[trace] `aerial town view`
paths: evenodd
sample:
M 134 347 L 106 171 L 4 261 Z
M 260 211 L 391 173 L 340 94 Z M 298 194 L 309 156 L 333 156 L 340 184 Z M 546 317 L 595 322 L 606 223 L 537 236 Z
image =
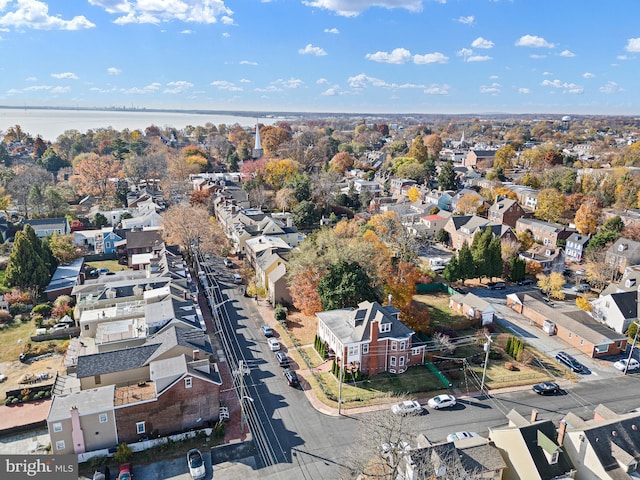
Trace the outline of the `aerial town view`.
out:
M 640 480 L 640 163 L 639 4 L 629 2 L 625 14 L 594 1 L 497 0 L 0 0 L 0 51 L 3 57 L 0 90 L 0 479 L 447 480 Z

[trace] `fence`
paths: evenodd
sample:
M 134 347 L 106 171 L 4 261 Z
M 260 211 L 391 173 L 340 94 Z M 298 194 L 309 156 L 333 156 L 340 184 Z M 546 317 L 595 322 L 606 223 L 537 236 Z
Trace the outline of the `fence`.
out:
M 450 295 L 455 295 L 457 292 L 446 284 L 439 282 L 423 284 L 416 284 L 416 293 L 420 294 L 424 294 L 432 292 L 442 291 Z

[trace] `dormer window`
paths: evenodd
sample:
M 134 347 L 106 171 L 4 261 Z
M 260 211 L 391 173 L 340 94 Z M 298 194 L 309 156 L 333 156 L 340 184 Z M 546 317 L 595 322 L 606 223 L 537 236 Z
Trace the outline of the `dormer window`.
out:
M 625 283 L 625 287 L 628 288 L 635 286 L 636 280 L 634 279 L 627 279 Z
M 391 331 L 391 326 L 392 326 L 391 322 L 386 322 L 388 323 L 381 323 L 379 329 L 380 333 L 387 333 Z
M 558 463 L 559 455 L 559 451 L 557 450 L 550 456 L 549 460 L 549 464 L 556 464 Z
M 618 251 L 621 252 L 625 251 L 627 249 L 628 245 L 623 243 L 618 246 Z
M 551 256 L 552 255 L 552 251 L 549 249 L 548 248 L 545 252 L 546 257 L 547 256 Z

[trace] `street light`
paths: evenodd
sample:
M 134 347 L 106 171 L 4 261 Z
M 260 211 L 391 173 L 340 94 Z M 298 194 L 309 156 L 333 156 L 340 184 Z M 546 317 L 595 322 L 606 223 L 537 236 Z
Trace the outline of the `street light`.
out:
M 633 355 L 633 352 L 637 341 L 638 335 L 640 329 L 640 325 L 637 320 L 636 320 L 631 323 L 631 325 L 635 324 L 636 325 L 636 329 L 630 351 L 627 360 L 624 370 L 623 374 L 626 375 L 628 370 L 630 361 Z
M 486 352 L 485 360 L 484 365 L 480 391 L 482 392 L 484 389 L 484 387 L 486 375 L 487 364 L 488 364 L 491 342 L 491 336 L 487 334 L 485 334 L 487 341 L 484 345 L 484 348 Z
M 244 433 L 244 429 L 246 421 L 246 414 L 243 400 L 248 400 L 253 403 L 254 399 L 251 397 L 245 395 L 240 398 L 241 416 L 241 433 Z

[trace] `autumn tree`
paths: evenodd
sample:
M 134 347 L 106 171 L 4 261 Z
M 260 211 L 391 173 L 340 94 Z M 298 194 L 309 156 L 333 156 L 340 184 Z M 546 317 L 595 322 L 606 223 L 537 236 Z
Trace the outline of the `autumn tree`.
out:
M 593 308 L 588 298 L 584 295 L 579 295 L 576 299 L 576 306 L 582 310 L 588 312 L 589 312 L 593 311 Z
M 430 178 L 429 174 L 424 164 L 422 164 L 416 161 L 402 163 L 396 170 L 397 177 L 410 179 L 415 180 L 418 184 L 422 184 L 428 181 Z
M 409 149 L 407 156 L 413 158 L 422 163 L 426 162 L 429 158 L 429 153 L 427 148 L 425 145 L 423 136 L 419 133 L 414 139 Z
M 562 290 L 563 286 L 565 282 L 564 278 L 562 274 L 555 272 L 553 272 L 548 275 L 542 274 L 537 275 L 538 282 L 538 286 L 542 292 L 546 294 L 548 297 L 552 297 L 561 300 L 565 298 L 565 295 Z
M 537 198 L 537 207 L 535 213 L 536 218 L 550 222 L 556 222 L 564 216 L 564 195 L 554 188 L 548 188 L 540 191 Z
M 460 214 L 466 215 L 475 214 L 482 203 L 482 201 L 478 196 L 471 193 L 466 193 L 457 201 L 456 205 L 456 209 Z
M 318 285 L 318 291 L 322 304 L 324 310 L 331 310 L 343 308 L 354 307 L 363 301 L 378 301 L 380 298 L 380 292 L 376 292 L 372 285 L 369 277 L 366 272 L 359 264 L 354 262 L 341 261 L 336 264 L 329 266 L 328 272 L 320 281 Z
M 493 195 L 493 199 L 497 199 L 497 197 L 508 198 L 513 200 L 517 200 L 517 196 L 515 192 L 507 187 L 499 187 L 494 189 L 493 189 L 492 193 Z
M 499 148 L 495 153 L 494 164 L 494 168 L 501 168 L 504 170 L 511 170 L 513 167 L 513 163 L 517 156 L 515 149 L 509 144 Z
M 211 191 L 209 190 L 197 190 L 193 191 L 189 197 L 189 201 L 190 205 L 198 205 L 202 206 L 207 207 L 209 206 L 212 200 Z
M 74 165 L 74 175 L 71 181 L 81 195 L 93 195 L 102 199 L 112 197 L 115 191 L 115 182 L 112 180 L 121 176 L 122 163 L 112 156 L 91 154 L 82 159 Z
M 432 161 L 438 160 L 440 152 L 443 147 L 443 142 L 441 137 L 437 134 L 430 134 L 424 139 L 424 143 L 427 149 L 429 157 Z
M 331 168 L 341 173 L 343 173 L 347 170 L 353 167 L 355 160 L 349 153 L 345 152 L 339 152 L 332 158 L 330 164 Z
M 260 128 L 261 143 L 266 154 L 275 154 L 278 150 L 280 146 L 291 140 L 291 134 L 290 130 L 275 126 L 264 126 Z
M 380 214 L 374 215 L 366 225 L 372 226 L 380 239 L 384 241 L 393 253 L 395 257 L 402 261 L 409 262 L 413 261 L 417 256 L 417 250 L 415 238 L 402 223 L 400 218 L 396 212 L 391 211 Z
M 575 226 L 579 233 L 590 235 L 595 233 L 601 211 L 599 204 L 595 198 L 589 198 L 584 201 L 576 213 L 574 220 Z
M 408 189 L 408 190 L 406 195 L 410 202 L 415 202 L 420 199 L 421 194 L 419 189 L 418 189 L 415 185 Z
M 292 277 L 289 286 L 294 306 L 305 315 L 309 316 L 314 314 L 323 310 L 323 306 L 318 291 L 318 287 L 320 276 L 317 272 L 309 268 Z
M 278 190 L 282 188 L 289 178 L 297 174 L 301 170 L 298 164 L 290 159 L 278 160 L 271 159 L 266 162 L 264 174 L 265 179 L 269 185 L 271 185 L 274 190 Z
M 62 235 L 56 232 L 54 232 L 52 236 L 48 240 L 48 244 L 51 251 L 58 263 L 63 264 L 67 264 L 80 257 L 81 255 L 73 244 L 73 235 Z
M 178 204 L 172 206 L 162 214 L 162 224 L 168 243 L 178 245 L 186 251 L 190 251 L 192 245 L 197 244 L 200 251 L 219 254 L 228 244 L 221 227 L 215 218 L 210 215 L 207 208 L 200 206 L 192 206 L 184 204 Z
M 295 196 L 295 191 L 290 188 L 281 188 L 276 194 L 275 200 L 276 206 L 282 210 L 282 212 L 288 211 L 298 203 Z
M 24 218 L 28 218 L 29 208 L 29 197 L 33 186 L 38 185 L 40 189 L 53 184 L 53 175 L 40 167 L 34 166 L 20 166 L 14 168 L 16 174 L 9 181 L 7 185 L 7 191 L 10 195 L 14 205 L 19 211 Z

